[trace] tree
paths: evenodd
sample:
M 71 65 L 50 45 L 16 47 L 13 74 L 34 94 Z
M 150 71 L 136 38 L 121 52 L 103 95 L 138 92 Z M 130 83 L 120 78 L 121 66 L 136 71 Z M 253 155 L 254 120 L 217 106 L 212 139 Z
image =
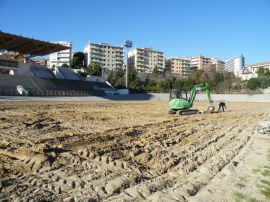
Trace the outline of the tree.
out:
M 73 55 L 72 62 L 72 68 L 79 69 L 84 66 L 85 54 L 82 52 L 77 52 Z
M 152 74 L 153 73 L 154 74 L 158 74 L 159 73 L 159 69 L 157 65 L 153 68 Z
M 82 66 L 80 64 L 79 58 L 77 57 L 73 57 L 71 63 L 71 67 L 75 69 L 80 69 Z
M 258 76 L 258 80 L 260 83 L 260 87 L 264 89 L 268 88 L 270 81 L 269 82 L 269 77 L 265 76 L 260 76 L 259 78 Z
M 125 76 L 125 71 L 121 68 L 117 68 L 115 69 L 113 70 L 115 71 L 111 71 L 107 79 L 113 86 L 121 88 L 124 87 L 125 81 L 124 74 Z
M 161 80 L 159 84 L 161 89 L 165 91 L 165 92 L 173 88 L 174 88 L 174 86 L 176 79 L 175 77 L 170 77 L 166 79 L 162 81 Z
M 80 71 L 78 73 L 81 77 L 86 78 L 87 76 L 88 74 L 89 76 L 88 72 L 84 72 Z
M 78 52 L 74 53 L 73 57 L 77 57 L 81 60 L 79 61 L 83 61 L 85 58 L 85 54 L 82 52 Z
M 89 71 L 90 75 L 95 76 L 102 76 L 102 69 L 100 64 L 93 63 L 89 65 Z
M 67 67 L 69 66 L 65 63 L 61 65 L 63 66 L 61 67 Z
M 193 81 L 197 83 L 201 83 L 204 82 L 205 75 L 205 71 L 200 69 L 198 70 L 196 70 L 189 75 L 189 78 Z
M 270 70 L 262 67 L 261 67 L 257 70 L 256 74 L 257 72 L 258 76 L 270 76 Z
M 165 67 L 163 73 L 163 78 L 168 78 L 172 75 L 171 70 L 171 65 L 172 67 L 171 62 L 170 60 L 165 60 Z
M 134 69 L 129 69 L 128 74 L 128 78 L 129 82 L 132 82 L 137 81 L 138 77 L 137 76 L 137 71 Z
M 246 85 L 247 88 L 251 90 L 254 90 L 260 87 L 260 83 L 257 78 L 252 78 L 250 79 L 249 79 Z
M 211 89 L 219 87 L 217 86 L 224 81 L 224 76 L 221 72 L 217 72 L 215 71 L 212 77 L 209 78 L 211 78 L 208 83 Z

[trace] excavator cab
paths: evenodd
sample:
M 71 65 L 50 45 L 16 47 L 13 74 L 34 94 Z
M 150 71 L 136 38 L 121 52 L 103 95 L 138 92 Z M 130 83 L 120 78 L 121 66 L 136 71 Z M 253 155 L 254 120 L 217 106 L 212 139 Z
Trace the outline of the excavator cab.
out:
M 170 108 L 168 112 L 170 113 L 168 114 L 177 114 L 182 115 L 197 114 L 202 112 L 196 109 L 191 109 L 193 105 L 193 103 L 195 99 L 196 94 L 201 91 L 205 91 L 206 94 L 209 102 L 211 101 L 210 89 L 209 88 L 207 84 L 207 83 L 203 84 L 198 84 L 193 86 L 191 90 L 189 98 L 187 95 L 187 91 L 183 89 L 175 89 L 170 92 L 169 102 L 169 106 Z
M 169 102 L 170 101 L 173 99 L 180 99 L 178 98 L 188 100 L 187 93 L 187 91 L 183 89 L 172 89 L 170 92 Z

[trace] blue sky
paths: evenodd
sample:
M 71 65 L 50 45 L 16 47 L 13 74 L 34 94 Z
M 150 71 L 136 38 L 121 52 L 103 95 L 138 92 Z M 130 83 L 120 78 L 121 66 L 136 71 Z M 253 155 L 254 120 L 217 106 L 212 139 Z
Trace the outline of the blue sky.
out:
M 121 45 L 125 39 L 130 39 L 134 42 L 134 47 L 150 47 L 165 52 L 166 57 L 175 56 L 183 57 L 202 54 L 201 55 L 217 57 L 225 60 L 238 55 L 243 54 L 246 58 L 246 63 L 252 63 L 270 60 L 270 0 L 75 0 L 0 0 L 0 30 L 12 33 L 48 41 L 71 40 L 75 51 L 82 51 L 85 44 L 89 42 L 106 42 L 115 45 Z

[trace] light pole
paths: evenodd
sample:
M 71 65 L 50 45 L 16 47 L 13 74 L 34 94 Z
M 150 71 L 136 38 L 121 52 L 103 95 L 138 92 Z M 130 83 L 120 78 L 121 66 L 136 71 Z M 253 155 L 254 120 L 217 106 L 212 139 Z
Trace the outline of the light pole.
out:
M 127 59 L 126 66 L 126 80 L 125 81 L 126 87 L 128 90 L 128 51 L 130 47 L 131 49 L 133 44 L 131 40 L 126 40 L 124 46 L 125 48 L 126 46 L 126 61 Z

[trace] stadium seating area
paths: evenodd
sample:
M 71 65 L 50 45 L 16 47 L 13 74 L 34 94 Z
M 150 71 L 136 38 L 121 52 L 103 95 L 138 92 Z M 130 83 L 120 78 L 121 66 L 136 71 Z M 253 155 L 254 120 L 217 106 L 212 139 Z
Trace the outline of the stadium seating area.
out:
M 57 79 L 55 78 L 46 79 L 29 76 L 7 75 L 0 75 L 0 95 L 8 95 L 12 96 L 14 95 L 18 95 L 16 88 L 18 84 L 22 86 L 27 90 L 31 96 L 88 96 L 95 95 L 97 96 L 106 95 L 105 89 L 110 90 L 114 90 L 113 88 L 105 83 L 93 82 L 78 80 Z
M 30 66 L 30 69 L 32 73 L 33 73 L 35 77 L 42 78 L 55 78 L 55 77 L 51 71 L 47 68 L 38 66 Z
M 61 75 L 62 75 L 64 79 L 73 80 L 81 80 L 80 78 L 72 69 L 64 67 L 57 67 L 57 69 Z

